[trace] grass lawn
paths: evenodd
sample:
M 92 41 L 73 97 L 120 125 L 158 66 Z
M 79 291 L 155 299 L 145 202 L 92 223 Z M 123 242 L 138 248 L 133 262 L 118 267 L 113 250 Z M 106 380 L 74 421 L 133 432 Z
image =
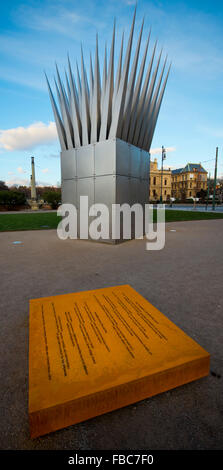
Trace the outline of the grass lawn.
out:
M 166 216 L 166 222 L 185 221 L 200 220 L 219 219 L 223 219 L 223 213 L 205 212 L 199 212 L 197 209 L 196 211 L 192 210 L 193 211 L 169 210 L 167 209 L 165 214 Z
M 37 230 L 56 229 L 60 219 L 55 212 L 49 213 L 48 211 L 47 213 L 7 214 L 0 214 L 0 231 L 8 231 L 31 230 Z M 166 210 L 166 222 L 185 221 L 198 220 L 219 219 L 223 219 L 223 213 L 210 213 L 194 211 Z M 156 209 L 154 212 L 154 223 L 156 220 Z
M 15 214 L 0 214 L 0 231 L 38 230 L 56 229 L 59 221 L 61 217 L 57 217 L 57 212 L 47 213 L 29 213 L 25 214 L 21 213 Z

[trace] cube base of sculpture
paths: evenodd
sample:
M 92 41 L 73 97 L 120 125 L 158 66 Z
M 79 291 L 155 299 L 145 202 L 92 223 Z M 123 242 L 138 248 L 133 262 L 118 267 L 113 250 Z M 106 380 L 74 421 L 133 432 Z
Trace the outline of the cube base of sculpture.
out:
M 109 212 L 109 238 L 105 239 L 101 237 L 98 241 L 113 243 L 117 243 L 123 241 L 122 232 L 122 226 L 120 238 L 116 239 L 112 238 L 112 205 L 128 203 L 131 206 L 137 203 L 142 205 L 143 211 L 145 205 L 149 199 L 149 170 L 150 156 L 146 151 L 125 142 L 119 139 L 112 139 L 78 148 L 68 150 L 61 152 L 62 194 L 62 204 L 68 203 L 72 204 L 76 207 L 78 216 L 78 239 L 80 236 L 80 196 L 88 196 L 88 204 L 89 208 L 94 204 L 105 204 Z M 132 215 L 131 234 L 131 238 L 134 238 L 135 232 L 135 227 L 134 218 Z

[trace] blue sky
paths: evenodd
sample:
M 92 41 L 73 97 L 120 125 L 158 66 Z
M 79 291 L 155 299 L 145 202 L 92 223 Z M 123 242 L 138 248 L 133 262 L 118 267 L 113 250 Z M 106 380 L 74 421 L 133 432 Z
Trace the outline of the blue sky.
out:
M 136 1 L 128 0 L 109 0 L 105 1 L 75 0 L 11 0 L 0 5 L 0 100 L 1 107 L 0 120 L 0 178 L 9 184 L 18 183 L 28 184 L 30 172 L 30 156 L 35 155 L 37 181 L 41 184 L 60 184 L 60 172 L 59 145 L 52 122 L 54 121 L 44 76 L 44 69 L 52 82 L 55 71 L 55 60 L 62 72 L 65 66 L 68 51 L 72 62 L 80 59 L 80 46 L 82 41 L 85 58 L 88 64 L 90 52 L 94 53 L 95 36 L 98 31 L 100 49 L 103 53 L 105 42 L 110 43 L 114 16 L 117 23 L 117 42 L 121 41 L 122 30 L 128 35 Z M 160 1 L 138 0 L 136 30 L 137 32 L 145 15 L 144 42 L 151 26 L 151 45 L 158 39 L 159 50 L 162 46 L 172 62 L 172 66 L 151 149 L 158 149 L 163 145 L 168 148 L 166 165 L 175 168 L 184 166 L 188 162 L 202 162 L 203 166 L 213 174 L 215 153 L 215 148 L 219 145 L 219 175 L 223 175 L 223 23 L 223 3 L 219 1 Z M 155 155 L 160 162 L 160 152 Z

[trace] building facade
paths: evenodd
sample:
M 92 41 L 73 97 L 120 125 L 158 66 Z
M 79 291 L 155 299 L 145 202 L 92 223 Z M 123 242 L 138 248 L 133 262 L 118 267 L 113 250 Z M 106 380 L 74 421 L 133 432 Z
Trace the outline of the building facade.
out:
M 158 163 L 156 158 L 155 157 L 154 161 L 150 161 L 150 193 L 149 198 L 151 202 L 158 201 L 160 201 L 161 191 L 161 187 L 162 185 L 162 199 L 164 202 L 170 200 L 172 187 L 171 184 L 171 170 L 169 169 L 163 169 L 163 173 L 160 168 L 159 170 L 158 167 Z M 162 184 L 161 185 L 161 180 L 162 180 Z
M 177 169 L 172 171 L 172 184 L 171 197 L 182 200 L 196 197 L 198 193 L 202 190 L 206 191 L 207 187 L 207 171 L 203 168 L 201 164 L 189 163 L 183 168 Z

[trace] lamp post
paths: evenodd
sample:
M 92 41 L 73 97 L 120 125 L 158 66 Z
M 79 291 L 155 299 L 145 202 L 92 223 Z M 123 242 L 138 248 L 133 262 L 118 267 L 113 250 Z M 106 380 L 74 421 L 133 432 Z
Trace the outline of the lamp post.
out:
M 212 205 L 212 209 L 214 212 L 215 208 L 215 203 L 216 189 L 217 175 L 217 171 L 218 155 L 218 147 L 216 147 L 216 154 L 215 165 L 214 182 L 214 189 Z
M 209 196 L 210 188 L 210 173 L 209 171 L 208 185 L 207 194 L 206 209 L 207 211 L 208 207 Z
M 196 168 L 194 169 L 196 178 L 195 182 L 196 182 L 195 192 L 194 205 L 194 210 L 198 209 L 197 208 L 197 206 L 196 202 L 198 190 L 201 189 L 200 175 L 201 171 L 201 162 L 199 165 L 199 168 Z
M 166 160 L 166 151 L 163 145 L 162 147 L 162 157 L 161 172 L 161 188 L 160 203 L 162 203 L 162 197 L 163 181 L 163 162 L 165 158 Z

